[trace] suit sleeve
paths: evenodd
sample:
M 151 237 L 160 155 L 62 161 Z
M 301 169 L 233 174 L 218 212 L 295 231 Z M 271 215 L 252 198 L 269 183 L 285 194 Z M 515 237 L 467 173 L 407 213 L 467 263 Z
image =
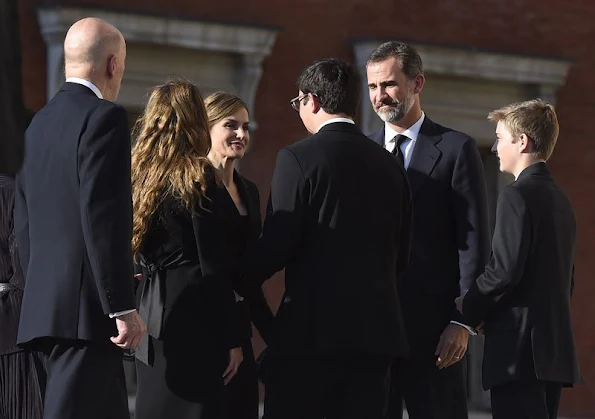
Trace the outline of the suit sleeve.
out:
M 92 117 L 85 132 L 81 136 L 78 153 L 78 166 L 80 185 L 80 209 L 84 241 L 101 303 L 105 314 L 121 312 L 135 308 L 131 281 L 132 273 L 131 235 L 132 231 L 131 165 L 131 146 L 126 111 L 120 106 L 110 106 L 109 108 L 96 111 L 97 117 Z
M 497 306 L 498 302 L 518 285 L 523 275 L 531 241 L 531 227 L 529 215 L 525 202 L 518 190 L 509 186 L 502 191 L 499 197 L 496 216 L 496 222 L 492 246 L 492 256 L 484 271 L 471 286 L 463 301 L 463 315 L 468 324 L 476 327 Z
M 16 246 L 23 275 L 26 278 L 28 267 L 30 248 L 28 209 L 22 183 L 24 179 L 22 174 L 19 174 L 16 179 L 15 187 L 14 208 L 14 231 L 16 242 Z
M 274 316 L 270 307 L 263 293 L 262 286 L 257 284 L 247 287 L 245 296 L 249 304 L 251 319 L 256 328 L 265 342 L 268 343 L 274 320 Z M 248 192 L 250 196 L 256 203 L 256 207 L 260 209 L 260 199 L 258 191 L 255 185 L 250 185 L 250 188 Z M 257 216 L 258 217 L 257 224 L 261 228 L 262 222 L 259 212 Z M 259 227 L 258 236 L 262 233 Z
M 226 349 L 240 347 L 242 343 L 241 315 L 237 306 L 233 286 L 233 267 L 228 258 L 228 254 L 225 233 L 218 213 L 221 199 L 220 192 L 214 188 L 210 188 L 213 193 L 208 195 L 211 200 L 208 204 L 202 200 L 208 210 L 193 214 L 192 221 L 202 275 L 206 283 L 214 284 L 212 288 L 218 298 L 214 298 L 215 309 L 217 313 L 221 313 L 223 324 L 223 343 Z
M 489 232 L 487 194 L 484 170 L 480 155 L 475 142 L 470 138 L 463 144 L 455 164 L 452 182 L 454 212 L 456 219 L 456 229 L 459 260 L 459 269 L 460 275 L 459 286 L 461 295 L 466 293 L 477 277 L 483 272 L 489 257 L 489 247 L 490 243 Z M 453 308 L 453 320 L 462 321 L 460 314 Z
M 290 149 L 284 148 L 278 154 L 276 164 L 272 180 L 267 213 L 261 238 L 248 250 L 241 269 L 244 280 L 254 284 L 260 284 L 277 272 L 284 268 L 293 255 L 301 240 L 301 230 L 305 213 L 306 181 L 297 157 Z

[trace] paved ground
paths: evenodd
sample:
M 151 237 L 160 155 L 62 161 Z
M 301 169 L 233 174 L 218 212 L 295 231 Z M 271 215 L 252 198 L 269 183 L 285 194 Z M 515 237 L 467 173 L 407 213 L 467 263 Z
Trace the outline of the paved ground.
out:
M 482 411 L 473 411 L 469 413 L 469 419 L 492 419 L 491 413 L 490 412 Z M 134 407 L 134 398 L 133 396 L 129 396 L 129 403 L 131 410 L 131 419 L 134 419 L 134 412 L 132 411 Z M 408 419 L 409 418 L 407 414 L 407 412 L 405 412 L 404 417 L 404 419 Z M 261 403 L 261 418 L 263 413 L 263 407 Z M 565 419 L 563 418 L 558 418 L 561 419 Z
M 469 417 L 469 419 L 490 419 L 492 418 L 490 413 L 488 412 L 470 412 Z M 134 419 L 134 396 L 129 396 L 129 405 L 131 409 L 131 419 Z M 263 406 L 261 403 L 260 410 L 260 417 L 262 417 L 263 411 Z M 408 419 L 408 415 L 405 411 L 404 419 Z

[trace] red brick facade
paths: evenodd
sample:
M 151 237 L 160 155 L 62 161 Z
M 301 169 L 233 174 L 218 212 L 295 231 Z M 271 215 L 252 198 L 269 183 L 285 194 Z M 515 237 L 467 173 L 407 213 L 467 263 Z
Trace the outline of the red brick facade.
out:
M 263 75 L 257 91 L 255 106 L 252 112 L 260 123 L 251 151 L 242 163 L 242 172 L 258 184 L 265 203 L 277 150 L 306 135 L 298 116 L 289 108 L 288 100 L 296 95 L 295 80 L 303 66 L 320 57 L 331 56 L 353 59 L 353 39 L 399 39 L 421 43 L 460 46 L 495 52 L 568 59 L 573 61 L 565 85 L 558 91 L 556 104 L 562 133 L 550 165 L 554 174 L 572 198 L 579 224 L 579 235 L 576 253 L 576 286 L 573 301 L 574 328 L 582 373 L 588 385 L 564 392 L 562 413 L 568 416 L 595 417 L 595 321 L 595 282 L 591 280 L 595 250 L 595 195 L 590 176 L 595 176 L 595 147 L 590 118 L 595 116 L 595 30 L 595 3 L 591 0 L 560 1 L 556 0 L 465 0 L 420 0 L 413 2 L 386 0 L 306 0 L 287 2 L 261 0 L 252 2 L 233 0 L 208 2 L 181 0 L 158 1 L 154 0 L 79 0 L 68 3 L 57 0 L 52 4 L 95 8 L 161 16 L 165 15 L 205 21 L 276 27 L 280 30 L 271 54 L 265 59 Z M 21 15 L 25 103 L 38 110 L 46 101 L 46 49 L 37 21 L 36 8 L 44 4 L 44 0 L 21 0 Z M 278 277 L 268 285 L 267 292 L 272 304 L 276 305 L 281 294 L 282 278 Z

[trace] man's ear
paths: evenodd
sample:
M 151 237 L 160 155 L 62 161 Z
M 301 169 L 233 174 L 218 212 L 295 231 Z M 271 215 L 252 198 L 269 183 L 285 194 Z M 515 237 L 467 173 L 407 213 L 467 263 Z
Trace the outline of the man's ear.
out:
M 419 74 L 414 80 L 415 84 L 414 89 L 414 94 L 418 94 L 421 93 L 422 90 L 425 82 L 425 78 L 423 74 Z
M 107 72 L 109 77 L 112 78 L 115 76 L 117 69 L 117 59 L 115 55 L 111 55 L 108 59 L 107 68 Z
M 312 109 L 313 113 L 317 113 L 322 109 L 321 107 L 319 98 L 315 95 L 311 93 L 309 93 L 309 101 L 311 101 L 312 105 Z

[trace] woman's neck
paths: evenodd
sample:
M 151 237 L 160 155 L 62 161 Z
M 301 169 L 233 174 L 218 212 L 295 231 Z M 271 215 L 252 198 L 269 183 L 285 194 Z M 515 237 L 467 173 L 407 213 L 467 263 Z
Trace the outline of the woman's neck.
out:
M 234 163 L 234 159 L 230 159 L 216 154 L 211 151 L 208 156 L 209 159 L 212 164 L 218 171 L 225 186 L 228 187 L 233 183 Z

